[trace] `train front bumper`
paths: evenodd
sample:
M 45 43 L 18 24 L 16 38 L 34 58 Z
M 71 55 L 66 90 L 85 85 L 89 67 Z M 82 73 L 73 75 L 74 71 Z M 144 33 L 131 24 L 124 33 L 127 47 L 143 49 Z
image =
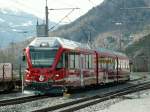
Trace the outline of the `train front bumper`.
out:
M 24 86 L 24 93 L 27 94 L 34 94 L 38 95 L 51 94 L 61 94 L 67 91 L 67 90 L 64 86 L 60 85 L 52 85 L 48 83 L 43 83 L 31 82 L 33 83 Z

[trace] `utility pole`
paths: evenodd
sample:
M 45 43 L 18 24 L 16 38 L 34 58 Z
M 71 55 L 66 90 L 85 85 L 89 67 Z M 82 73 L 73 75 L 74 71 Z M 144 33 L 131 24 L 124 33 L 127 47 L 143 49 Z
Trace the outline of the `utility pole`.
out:
M 72 10 L 72 11 L 76 9 L 80 9 L 78 8 L 62 8 L 54 9 L 50 9 L 48 8 L 48 4 L 47 0 L 46 0 L 45 13 L 45 36 L 48 37 L 49 36 L 48 31 L 49 33 L 49 17 L 48 19 L 49 15 L 49 10 Z M 70 14 L 70 13 L 69 12 L 69 14 Z
M 46 23 L 46 27 L 45 25 L 46 29 L 46 33 L 45 31 L 47 37 L 48 37 L 49 25 L 49 21 L 48 23 L 49 19 L 48 21 L 48 13 L 49 15 L 48 10 L 47 0 L 46 1 L 45 14 L 46 19 L 45 17 Z
M 122 48 L 122 31 L 121 26 L 122 28 L 122 23 L 120 21 L 119 23 L 115 23 L 116 26 L 118 26 L 120 34 L 119 39 L 118 37 L 119 49 L 121 52 Z

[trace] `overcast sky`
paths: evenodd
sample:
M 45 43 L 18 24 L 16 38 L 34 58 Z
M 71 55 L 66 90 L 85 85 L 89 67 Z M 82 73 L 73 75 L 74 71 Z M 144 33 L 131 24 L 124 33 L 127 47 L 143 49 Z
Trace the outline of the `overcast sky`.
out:
M 76 19 L 87 12 L 87 11 L 95 6 L 99 5 L 103 0 L 48 0 L 48 5 L 49 9 L 54 8 L 76 8 L 76 7 L 80 8 L 79 10 L 75 10 L 63 21 L 64 23 L 67 22 L 67 23 Z M 44 19 L 45 15 L 45 0 L 0 0 L 0 8 L 7 8 L 12 9 L 16 11 L 21 10 L 31 13 Z M 57 22 L 59 21 L 72 10 L 64 10 L 58 11 L 58 10 L 56 11 L 49 11 L 49 19 L 52 21 Z

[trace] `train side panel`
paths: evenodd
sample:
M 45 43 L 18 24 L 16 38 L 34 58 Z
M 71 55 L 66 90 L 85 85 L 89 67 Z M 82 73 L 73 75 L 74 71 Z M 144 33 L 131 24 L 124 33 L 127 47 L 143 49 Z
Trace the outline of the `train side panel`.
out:
M 98 77 L 98 82 L 99 84 L 103 84 L 117 82 L 125 81 L 129 80 L 130 76 L 128 75 L 130 75 L 129 66 L 129 59 L 125 56 L 123 56 L 117 55 L 112 52 L 113 53 L 109 52 L 97 52 L 97 68 L 98 74 L 97 79 Z
M 130 68 L 129 70 L 130 66 L 129 68 L 129 62 L 128 58 L 126 58 L 118 57 L 118 81 L 126 81 L 130 79 Z
M 65 79 L 67 83 L 67 86 L 80 87 L 78 86 L 84 87 L 82 86 L 87 86 L 92 84 L 96 84 L 97 83 L 96 78 L 96 65 L 94 63 L 94 55 L 96 55 L 91 53 L 75 52 L 67 52 L 64 54 L 68 55 L 66 57 L 65 63 L 67 63 L 66 70 L 66 77 Z

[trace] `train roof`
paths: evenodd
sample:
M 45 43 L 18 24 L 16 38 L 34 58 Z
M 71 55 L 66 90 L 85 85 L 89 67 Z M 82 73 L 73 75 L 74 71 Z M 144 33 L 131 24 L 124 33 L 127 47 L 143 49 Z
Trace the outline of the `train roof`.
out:
M 78 48 L 91 49 L 90 46 L 89 46 L 86 44 L 81 44 L 81 43 L 69 40 L 59 37 L 38 37 L 34 39 L 29 45 L 29 47 L 41 47 L 42 44 L 47 45 L 47 47 L 60 47 L 60 46 L 64 48 L 74 49 Z
M 66 39 L 59 37 L 38 37 L 34 39 L 29 45 L 29 47 L 35 47 L 39 48 L 40 47 L 44 47 L 57 48 L 61 46 L 61 47 L 71 49 L 78 49 L 76 48 L 87 49 L 92 50 L 88 44 L 85 44 L 81 43 Z M 118 57 L 122 58 L 126 58 L 128 57 L 124 54 L 120 52 L 117 52 L 103 48 L 98 48 L 94 50 L 104 55 L 108 55 L 114 57 L 118 56 Z M 43 44 L 45 46 L 40 46 Z
M 118 56 L 123 58 L 127 58 L 127 57 L 124 53 L 118 52 L 111 50 L 110 50 L 103 48 L 97 48 L 96 51 L 104 54 L 108 54 L 112 56 Z

